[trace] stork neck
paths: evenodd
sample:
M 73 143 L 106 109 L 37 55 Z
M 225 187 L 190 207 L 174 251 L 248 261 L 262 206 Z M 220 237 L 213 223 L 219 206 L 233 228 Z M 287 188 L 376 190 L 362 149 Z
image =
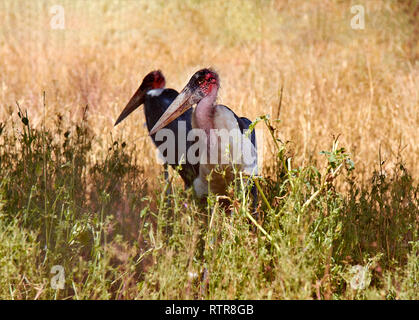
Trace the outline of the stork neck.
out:
M 215 103 L 218 89 L 214 89 L 206 96 L 198 102 L 195 112 L 196 114 L 196 119 L 198 127 L 205 130 L 206 134 L 209 136 L 210 129 L 214 129 L 214 121 Z

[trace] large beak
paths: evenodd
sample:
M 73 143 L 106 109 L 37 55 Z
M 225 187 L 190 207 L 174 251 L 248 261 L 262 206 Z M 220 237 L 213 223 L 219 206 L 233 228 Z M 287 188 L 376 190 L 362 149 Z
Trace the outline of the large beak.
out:
M 165 112 L 160 118 L 154 126 L 150 132 L 150 135 L 152 135 L 162 128 L 166 126 L 185 112 L 194 104 L 191 100 L 192 94 L 193 96 L 193 91 L 189 87 L 185 87 L 182 91 L 171 104 Z
M 128 103 L 119 116 L 114 125 L 115 126 L 121 122 L 123 120 L 131 113 L 136 109 L 142 104 L 144 103 L 145 97 L 145 90 L 143 90 L 140 86 L 133 96 L 131 98 Z

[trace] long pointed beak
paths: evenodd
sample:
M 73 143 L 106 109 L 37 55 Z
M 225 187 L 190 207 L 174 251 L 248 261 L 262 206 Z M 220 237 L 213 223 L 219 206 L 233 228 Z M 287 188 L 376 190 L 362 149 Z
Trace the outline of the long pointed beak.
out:
M 119 116 L 114 125 L 115 126 L 121 122 L 123 120 L 131 113 L 136 109 L 142 104 L 144 103 L 145 97 L 145 90 L 143 90 L 140 86 L 135 93 L 131 98 L 128 103 Z
M 160 118 L 154 126 L 150 132 L 150 135 L 152 135 L 162 128 L 166 126 L 171 122 L 177 118 L 189 109 L 193 104 L 190 99 L 193 93 L 187 86 L 182 91 L 171 104 L 165 112 Z

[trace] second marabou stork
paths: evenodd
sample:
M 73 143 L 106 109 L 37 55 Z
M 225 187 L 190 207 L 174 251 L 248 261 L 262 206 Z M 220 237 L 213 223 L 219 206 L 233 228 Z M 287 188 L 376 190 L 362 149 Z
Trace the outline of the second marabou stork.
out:
M 199 174 L 193 182 L 195 192 L 200 197 L 207 195 L 209 191 L 220 194 L 225 194 L 227 186 L 234 178 L 234 172 L 240 171 L 246 176 L 257 175 L 257 156 L 255 131 L 251 132 L 250 137 L 246 133 L 251 123 L 249 119 L 237 116 L 232 110 L 223 105 L 216 104 L 217 93 L 220 86 L 219 77 L 217 73 L 211 69 L 202 69 L 194 74 L 186 86 L 176 98 L 149 133 L 153 134 L 190 110 L 192 106 L 196 104 L 192 117 L 192 127 L 201 131 L 206 139 L 199 139 L 200 147 L 200 157 Z M 251 191 L 255 202 L 257 197 L 257 192 L 254 185 Z M 238 155 L 232 155 L 232 150 L 239 151 Z M 208 158 L 217 159 L 209 162 Z M 224 139 L 224 144 L 220 141 Z M 218 170 L 221 166 L 222 171 Z
M 177 91 L 169 88 L 165 88 L 165 79 L 161 71 L 157 70 L 151 72 L 145 76 L 140 86 L 131 98 L 116 121 L 114 127 L 118 124 L 142 104 L 144 104 L 144 112 L 146 120 L 146 124 L 152 140 L 158 149 L 164 142 L 156 139 L 156 131 L 152 134 L 150 131 L 178 95 Z M 187 161 L 186 153 L 193 142 L 187 141 L 186 136 L 192 128 L 191 121 L 192 111 L 190 110 L 174 121 L 162 127 L 171 130 L 174 134 L 174 141 L 170 146 L 174 152 L 174 161 L 168 163 L 174 167 L 180 166 L 179 173 L 183 180 L 186 188 L 190 187 L 197 176 L 199 171 L 199 164 L 192 164 Z M 165 174 L 167 179 L 167 159 L 165 159 Z M 182 120 L 184 125 L 179 125 Z

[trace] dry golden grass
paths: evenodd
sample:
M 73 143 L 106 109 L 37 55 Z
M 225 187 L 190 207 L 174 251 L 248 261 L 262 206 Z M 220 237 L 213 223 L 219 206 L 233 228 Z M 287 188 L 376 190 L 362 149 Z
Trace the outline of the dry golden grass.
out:
M 291 140 L 295 166 L 312 158 L 317 159 L 320 151 L 329 148 L 333 135 L 340 135 L 340 142 L 351 152 L 359 179 L 363 180 L 378 163 L 379 148 L 386 165 L 395 161 L 397 151 L 401 149 L 408 168 L 416 177 L 418 173 L 419 75 L 417 25 L 408 7 L 394 1 L 368 0 L 354 2 L 348 1 L 176 1 L 58 1 L 65 8 L 65 30 L 55 30 L 50 27 L 51 14 L 49 10 L 57 1 L 7 1 L 0 2 L 0 17 L 2 24 L 0 31 L 0 97 L 1 101 L 0 122 L 8 122 L 10 105 L 15 112 L 15 100 L 27 110 L 34 125 L 42 125 L 46 113 L 46 125 L 55 119 L 55 113 L 61 113 L 67 120 L 81 118 L 85 104 L 89 105 L 88 120 L 96 135 L 106 142 L 111 134 L 138 145 L 139 155 L 153 177 L 159 169 L 154 158 L 154 148 L 147 136 L 142 112 L 137 112 L 117 128 L 113 128 L 114 121 L 146 73 L 159 67 L 166 76 L 168 86 L 180 90 L 198 68 L 212 66 L 219 72 L 222 83 L 219 101 L 231 107 L 239 114 L 253 119 L 263 113 L 277 117 L 280 86 L 284 87 L 279 129 L 283 140 Z M 352 15 L 350 9 L 353 4 L 364 4 L 366 12 L 365 30 L 353 30 L 350 26 Z M 264 146 L 265 164 L 270 164 L 270 147 L 267 142 Z M 42 91 L 46 92 L 47 106 L 45 111 L 42 102 Z
M 5 1 L 0 1 L 0 102 L 0 298 L 19 299 L 418 299 L 418 205 L 419 43 L 419 0 L 306 1 L 230 0 L 161 0 L 157 1 L 103 0 Z M 181 183 L 172 185 L 170 196 L 166 194 L 160 166 L 156 164 L 155 149 L 145 129 L 143 112 L 137 111 L 115 129 L 112 124 L 147 72 L 159 68 L 165 73 L 168 86 L 180 90 L 197 69 L 212 65 L 221 75 L 220 101 L 251 120 L 265 113 L 282 120 L 274 123 L 282 140 L 290 142 L 285 149 L 281 143 L 276 149 L 268 132 L 258 135 L 260 151 L 264 153 L 263 174 L 274 176 L 260 181 L 259 221 L 252 218 L 244 186 L 228 188 L 229 209 L 219 206 L 214 195 L 200 203 Z M 366 11 L 365 30 L 351 30 L 351 6 L 362 3 Z M 65 290 L 51 288 L 51 267 L 59 264 L 65 268 Z M 64 8 L 65 28 L 57 31 L 50 27 L 52 6 L 59 4 Z M 361 266 L 372 282 L 361 288 L 352 285 L 353 268 Z M 355 161 L 355 171 L 343 170 L 351 164 L 346 153 L 331 143 L 336 135 Z M 283 170 L 284 149 L 292 155 L 292 170 Z M 18 118 L 16 102 L 29 114 Z M 278 106 L 282 86 L 283 94 L 281 111 Z M 378 172 L 380 154 L 385 163 Z M 326 157 L 318 153 L 327 149 Z M 87 114 L 87 122 L 79 121 Z M 262 123 L 257 128 L 269 128 Z

